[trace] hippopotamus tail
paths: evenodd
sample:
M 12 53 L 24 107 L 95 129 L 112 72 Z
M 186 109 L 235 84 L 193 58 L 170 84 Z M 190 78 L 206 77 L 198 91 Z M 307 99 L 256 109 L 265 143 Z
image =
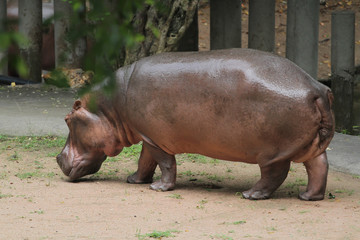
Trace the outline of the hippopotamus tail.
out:
M 320 140 L 319 144 L 318 145 L 320 152 L 321 152 L 325 151 L 330 142 L 334 135 L 335 127 L 335 123 L 334 114 L 332 109 L 332 105 L 334 98 L 332 93 L 330 89 L 328 89 L 326 93 L 326 97 L 328 98 L 318 98 L 315 102 L 321 114 L 321 117 L 320 128 L 318 132 Z
M 321 117 L 318 131 L 316 136 L 311 145 L 309 153 L 311 153 L 315 157 L 326 151 L 327 146 L 329 145 L 334 135 L 335 127 L 335 121 L 334 114 L 332 108 L 332 103 L 334 98 L 332 93 L 330 89 L 327 89 L 325 94 L 325 96 L 318 97 L 315 101 L 315 105 L 316 109 L 320 114 Z
M 291 158 L 292 161 L 297 162 L 303 162 L 316 157 L 325 152 L 327 147 L 330 143 L 334 135 L 335 127 L 335 121 L 334 114 L 331 108 L 333 100 L 333 95 L 330 89 L 327 89 L 324 95 L 318 96 L 315 100 L 315 108 L 319 115 L 320 115 L 320 119 L 319 128 L 315 137 L 312 142 Z

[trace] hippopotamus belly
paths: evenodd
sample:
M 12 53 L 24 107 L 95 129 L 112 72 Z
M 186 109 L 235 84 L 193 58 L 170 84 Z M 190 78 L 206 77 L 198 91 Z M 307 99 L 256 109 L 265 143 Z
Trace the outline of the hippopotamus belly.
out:
M 243 197 L 251 199 L 266 199 L 280 186 L 287 176 L 291 161 L 303 162 L 306 168 L 309 180 L 307 190 L 298 196 L 304 200 L 319 200 L 324 198 L 328 168 L 326 149 L 334 135 L 334 119 L 331 107 L 333 97 L 330 89 L 313 79 L 301 69 L 289 60 L 269 53 L 246 49 L 232 49 L 206 52 L 165 53 L 145 58 L 120 69 L 116 73 L 117 88 L 110 99 L 99 92 L 95 92 L 75 103 L 72 111 L 66 118 L 70 131 L 69 137 L 64 149 L 57 159 L 64 173 L 73 179 L 96 172 L 106 157 L 119 154 L 123 147 L 142 141 L 143 147 L 139 160 L 137 172 L 127 178 L 129 183 L 145 183 L 152 182 L 154 171 L 158 165 L 162 173 L 161 180 L 151 184 L 151 189 L 166 191 L 174 188 L 176 179 L 176 166 L 175 155 L 181 153 L 196 153 L 219 159 L 259 164 L 262 178 L 249 190 L 243 192 Z M 91 112 L 90 105 L 96 105 L 96 110 Z

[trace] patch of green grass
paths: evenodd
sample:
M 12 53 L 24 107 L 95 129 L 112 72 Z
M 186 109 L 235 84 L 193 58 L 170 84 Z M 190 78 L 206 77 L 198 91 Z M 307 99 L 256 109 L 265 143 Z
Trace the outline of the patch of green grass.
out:
M 270 232 L 274 232 L 278 230 L 274 227 L 269 227 L 265 229 Z
M 62 147 L 64 146 L 66 142 L 66 138 L 60 137 L 50 136 L 46 136 L 42 137 L 40 136 L 36 137 L 19 137 L 19 141 L 25 149 L 38 150 L 44 148 Z
M 352 126 L 352 129 L 348 130 L 349 129 L 345 129 L 341 130 L 342 135 L 343 134 L 352 135 L 358 136 L 360 133 L 360 126 Z
M 45 173 L 38 170 L 34 171 L 36 172 L 27 172 L 19 173 L 15 174 L 15 176 L 22 180 L 26 179 L 37 178 L 43 177 L 52 178 L 56 175 L 55 174 L 54 172 Z
M 227 176 L 226 179 L 230 180 L 234 180 L 236 178 L 233 176 Z
M 61 152 L 52 152 L 50 153 L 49 153 L 45 156 L 50 157 L 55 157 Z
M 224 222 L 221 224 L 228 225 L 239 225 L 244 224 L 247 222 L 243 220 L 239 220 L 241 221 L 229 222 Z
M 341 130 L 342 135 L 343 134 L 345 134 L 349 135 L 350 133 L 350 131 L 346 129 L 345 129 Z
M 16 152 L 18 151 L 15 151 L 14 154 L 10 155 L 8 158 L 9 161 L 16 161 L 21 160 L 21 156 Z
M 38 161 L 33 162 L 35 163 L 35 168 L 38 169 L 44 169 L 43 163 L 42 163 Z
M 349 196 L 353 195 L 355 191 L 353 190 L 349 190 L 348 192 L 348 196 Z
M 193 176 L 197 175 L 190 170 L 189 170 L 187 171 L 186 171 L 179 173 L 179 175 L 184 176 Z
M 310 212 L 309 210 L 303 210 L 298 212 L 300 213 L 301 214 L 302 214 Z
M 232 222 L 233 225 L 245 224 L 247 222 L 243 220 L 238 221 Z
M 306 186 L 307 184 L 307 180 L 301 179 L 302 178 L 298 178 L 294 181 L 296 182 L 289 183 L 285 185 L 287 186 L 284 187 L 288 188 L 292 188 L 291 189 L 300 187 L 301 186 Z
M 41 149 L 48 148 L 62 147 L 64 146 L 66 142 L 66 138 L 64 137 L 50 136 L 26 136 L 12 137 L 8 136 L 0 135 L 0 141 L 4 142 L 5 141 L 6 141 L 13 144 L 18 148 L 18 147 L 31 151 L 37 151 Z
M 32 178 L 36 176 L 39 176 L 39 172 L 37 171 L 35 172 L 30 172 L 20 173 L 16 173 L 18 174 L 14 175 L 22 180 Z
M 220 160 L 216 159 L 210 158 L 209 163 L 213 164 L 217 164 L 220 163 Z
M 117 161 L 121 160 L 120 156 L 115 156 L 117 157 L 107 157 L 106 162 L 119 162 Z
M 154 230 L 153 232 L 142 235 L 141 235 L 139 231 L 137 231 L 136 236 L 138 239 L 142 240 L 148 238 L 162 239 L 163 238 L 175 237 L 176 236 L 171 233 L 178 233 L 181 231 L 175 230 L 160 231 Z
M 112 179 L 116 179 L 117 177 L 117 173 L 120 171 L 117 169 L 109 169 L 111 170 L 103 171 L 101 170 L 94 174 L 89 177 L 92 179 L 103 178 L 110 179 L 108 178 Z
M 295 184 L 297 184 L 299 186 L 306 186 L 307 184 L 307 180 L 298 178 L 295 180 Z
M 202 200 L 198 203 L 200 204 L 195 207 L 198 209 L 204 209 L 205 208 L 205 204 L 209 202 L 206 200 Z
M 347 195 L 349 196 L 354 195 L 352 194 L 356 191 L 352 190 L 350 190 L 336 189 L 334 192 L 338 194 L 345 193 L 349 194 Z
M 127 158 L 134 157 L 138 157 L 141 152 L 142 148 L 142 144 L 141 143 L 139 144 L 135 144 L 130 147 L 128 147 L 124 148 L 120 154 L 122 155 L 120 156 L 129 157 Z
M 233 240 L 233 238 L 225 235 L 223 234 L 218 234 L 214 236 L 209 236 L 213 239 L 218 239 L 229 240 Z
M 210 174 L 204 171 L 200 172 L 201 171 L 195 172 L 190 171 L 192 170 L 186 170 L 188 171 L 181 172 L 177 175 L 180 177 L 186 176 L 189 177 L 206 176 L 207 176 L 208 179 L 211 180 L 219 182 L 221 182 L 226 177 L 220 177 L 214 174 L 215 175 L 210 175 Z M 234 179 L 233 175 L 226 178 L 229 179 Z
M 188 153 L 189 154 L 185 154 L 188 160 L 193 161 L 194 161 L 202 163 L 207 163 L 207 161 L 206 157 L 198 154 L 194 154 Z
M 46 174 L 46 177 L 49 178 L 53 178 L 56 174 L 54 172 L 50 172 Z
M 251 239 L 258 238 L 256 239 L 261 239 L 264 237 L 257 235 L 253 235 L 247 234 L 242 237 L 244 238 L 253 238 Z
M 13 197 L 13 195 L 9 194 L 1 194 L 0 192 L 0 199 Z
M 0 142 L 2 142 L 7 141 L 9 137 L 5 135 L 1 135 L 0 133 Z
M 242 197 L 242 192 L 237 192 L 236 191 L 235 196 L 239 196 Z
M 30 212 L 30 214 L 44 214 L 44 211 L 40 209 L 33 212 Z
M 197 154 L 193 154 L 190 153 L 186 154 L 182 154 L 185 156 L 186 160 L 193 162 L 201 163 L 205 164 L 210 163 L 216 164 L 214 163 L 219 163 L 219 160 L 207 157 L 202 155 Z
M 172 194 L 166 197 L 178 199 L 183 199 L 183 197 L 179 194 Z
M 207 177 L 210 181 L 211 180 L 219 182 L 223 181 L 224 177 L 217 176 L 216 174 L 212 175 L 211 175 Z
M 3 171 L 5 172 L 0 172 L 0 179 L 7 179 L 8 175 L 7 172 Z
M 201 172 L 198 172 L 198 175 L 202 176 L 206 176 L 210 174 L 204 171 Z
M 153 177 L 153 182 L 159 181 L 161 179 L 161 175 L 158 175 L 156 172 L 155 175 Z

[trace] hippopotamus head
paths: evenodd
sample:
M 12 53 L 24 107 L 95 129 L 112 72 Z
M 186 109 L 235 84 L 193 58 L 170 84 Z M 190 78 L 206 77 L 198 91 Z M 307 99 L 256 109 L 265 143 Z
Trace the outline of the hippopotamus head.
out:
M 82 106 L 82 101 L 75 101 L 72 111 L 64 118 L 69 129 L 69 134 L 65 145 L 62 151 L 57 157 L 57 162 L 65 175 L 69 176 L 70 180 L 75 180 L 84 176 L 97 172 L 100 168 L 107 156 L 114 156 L 121 152 L 122 148 L 121 146 L 114 149 L 115 138 L 110 124 L 105 118 L 100 115 L 92 113 Z

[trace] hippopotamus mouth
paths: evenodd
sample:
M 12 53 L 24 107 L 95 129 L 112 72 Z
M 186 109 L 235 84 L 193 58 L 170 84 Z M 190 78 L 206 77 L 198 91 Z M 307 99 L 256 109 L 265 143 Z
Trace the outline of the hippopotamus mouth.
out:
M 107 155 L 93 157 L 91 158 L 87 158 L 83 157 L 80 159 L 69 158 L 69 156 L 64 156 L 65 154 L 64 153 L 60 153 L 56 158 L 58 164 L 65 175 L 68 176 L 71 181 L 75 180 L 87 175 L 95 173 L 100 169 L 102 162 L 106 159 Z
M 66 176 L 69 176 L 72 169 L 72 167 L 68 164 L 65 163 L 68 161 L 64 161 L 64 157 L 63 159 L 62 154 L 58 154 L 56 158 L 58 164 L 63 172 Z

